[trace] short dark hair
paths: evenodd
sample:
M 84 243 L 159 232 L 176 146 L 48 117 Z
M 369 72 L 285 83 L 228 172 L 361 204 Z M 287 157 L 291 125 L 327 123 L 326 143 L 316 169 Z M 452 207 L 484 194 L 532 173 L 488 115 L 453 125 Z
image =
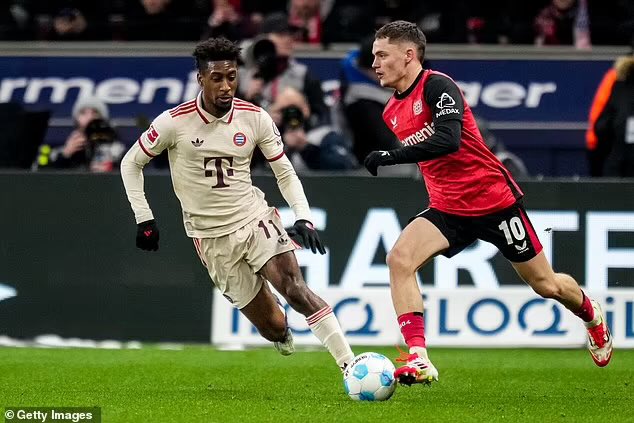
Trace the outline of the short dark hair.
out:
M 375 33 L 375 39 L 387 38 L 391 41 L 407 41 L 416 44 L 417 48 L 418 58 L 422 63 L 424 58 L 426 46 L 426 38 L 423 32 L 416 24 L 402 20 L 398 20 L 384 25 Z
M 240 56 L 241 47 L 239 47 L 233 42 L 223 37 L 217 38 L 210 38 L 197 44 L 193 52 L 193 57 L 195 58 L 196 66 L 199 71 L 204 71 L 207 67 L 207 63 L 211 61 L 219 61 L 228 60 L 237 62 Z

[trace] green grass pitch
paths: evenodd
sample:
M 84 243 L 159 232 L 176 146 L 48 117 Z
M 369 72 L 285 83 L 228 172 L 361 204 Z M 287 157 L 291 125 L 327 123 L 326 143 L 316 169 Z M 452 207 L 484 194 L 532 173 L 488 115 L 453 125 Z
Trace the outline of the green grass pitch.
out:
M 634 350 L 616 350 L 611 364 L 604 369 L 596 368 L 586 350 L 499 349 L 431 349 L 430 354 L 440 373 L 440 382 L 431 387 L 398 387 L 391 400 L 381 403 L 352 402 L 344 393 L 340 374 L 327 352 L 299 351 L 289 357 L 279 356 L 272 348 L 227 352 L 201 346 L 192 346 L 180 351 L 162 350 L 150 347 L 136 350 L 0 348 L 0 408 L 8 406 L 101 406 L 103 422 L 229 422 L 237 421 L 304 422 L 463 422 L 516 421 L 537 422 L 617 422 L 634 421 Z M 373 350 L 394 358 L 397 354 L 394 348 L 357 348 L 356 353 Z

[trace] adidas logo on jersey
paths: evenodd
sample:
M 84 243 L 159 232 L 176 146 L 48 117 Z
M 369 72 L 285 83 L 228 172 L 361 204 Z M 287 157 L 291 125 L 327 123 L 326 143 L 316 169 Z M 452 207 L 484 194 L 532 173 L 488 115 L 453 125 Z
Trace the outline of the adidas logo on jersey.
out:
M 196 140 L 192 140 L 191 142 L 194 147 L 200 147 L 204 142 L 204 140 L 199 140 L 197 137 Z

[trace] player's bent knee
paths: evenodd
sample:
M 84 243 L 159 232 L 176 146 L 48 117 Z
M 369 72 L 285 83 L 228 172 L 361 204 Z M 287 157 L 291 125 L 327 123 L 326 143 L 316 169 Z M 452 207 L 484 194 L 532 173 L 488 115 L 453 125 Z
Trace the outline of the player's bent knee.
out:
M 412 272 L 416 270 L 414 265 L 406 254 L 397 248 L 393 248 L 387 255 L 386 259 L 386 263 L 391 272 L 407 273 Z

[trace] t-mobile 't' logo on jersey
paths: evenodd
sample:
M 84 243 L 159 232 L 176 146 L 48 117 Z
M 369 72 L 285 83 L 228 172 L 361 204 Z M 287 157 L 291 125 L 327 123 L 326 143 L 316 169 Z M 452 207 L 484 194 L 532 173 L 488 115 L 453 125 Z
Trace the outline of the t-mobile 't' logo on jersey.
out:
M 431 124 L 425 121 L 425 126 L 421 129 L 401 140 L 400 139 L 401 143 L 405 146 L 409 146 L 414 145 L 420 143 L 424 141 L 428 138 L 435 133 L 433 121 Z

